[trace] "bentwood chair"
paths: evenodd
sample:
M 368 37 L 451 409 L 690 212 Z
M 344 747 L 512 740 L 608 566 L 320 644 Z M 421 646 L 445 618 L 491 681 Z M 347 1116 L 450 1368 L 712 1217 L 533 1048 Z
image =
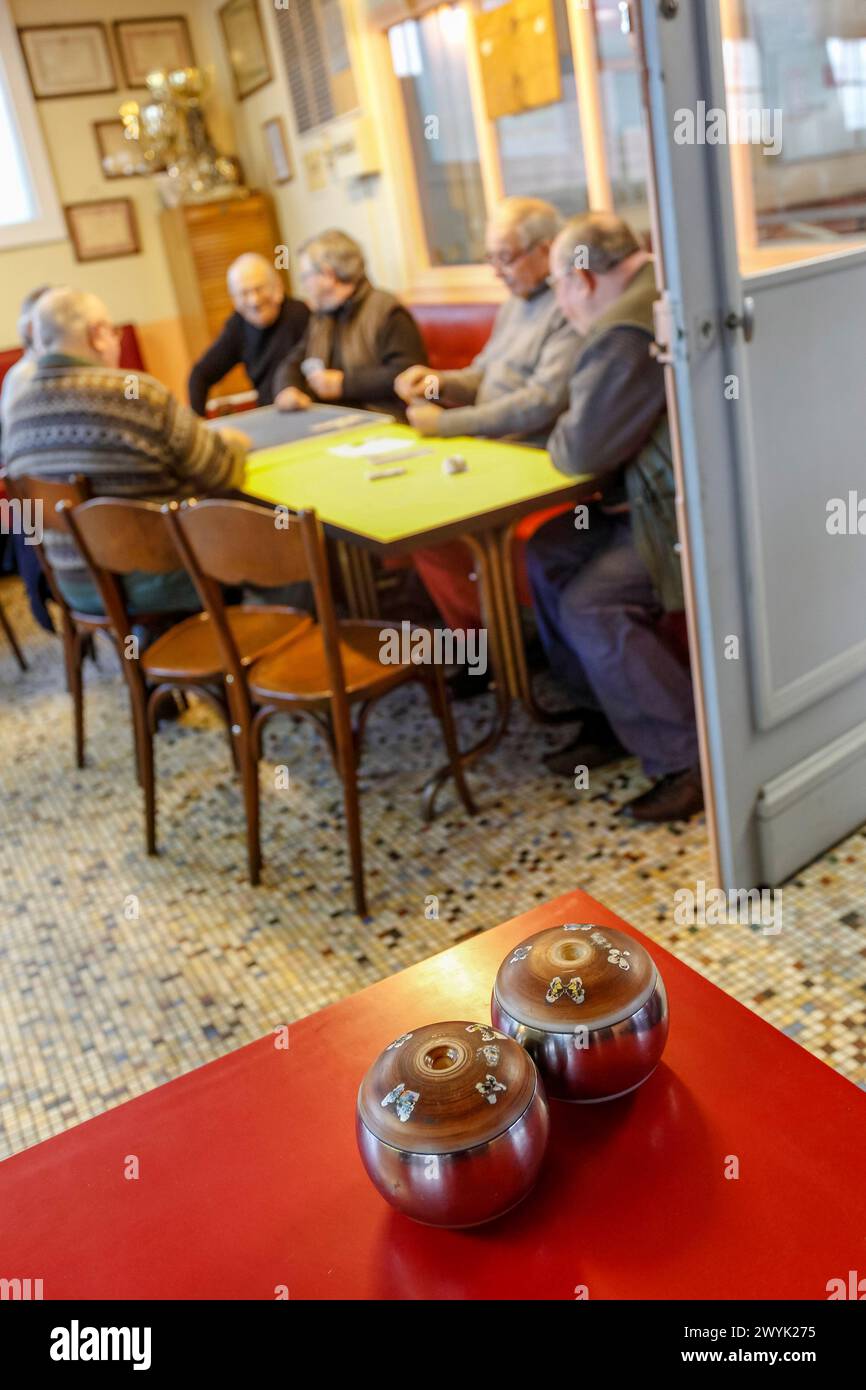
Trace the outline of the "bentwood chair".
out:
M 283 526 L 274 511 L 242 502 L 216 499 L 167 507 L 181 553 L 209 613 L 220 642 L 228 696 L 237 733 L 245 802 L 250 881 L 258 884 L 261 870 L 258 769 L 264 724 L 276 713 L 300 714 L 311 718 L 326 740 L 343 787 L 355 906 L 358 916 L 367 916 L 357 775 L 366 719 L 373 702 L 413 679 L 422 681 L 441 726 L 452 773 L 462 803 L 471 815 L 476 810 L 465 781 L 441 665 L 384 665 L 380 659 L 381 622 L 363 619 L 338 621 L 335 614 L 322 527 L 314 512 L 302 512 Z M 244 666 L 225 608 L 221 586 L 247 583 L 268 587 L 308 579 L 312 584 L 318 622 L 299 632 L 279 649 Z
M 12 650 L 20 670 L 25 671 L 29 668 L 25 658 L 11 623 L 3 607 L 2 601 L 0 601 L 0 627 L 3 631 Z
M 80 612 L 71 607 L 60 590 L 54 569 L 47 557 L 44 539 L 44 532 L 61 532 L 68 534 L 66 524 L 57 509 L 60 504 L 74 506 L 90 499 L 90 489 L 87 479 L 82 475 L 73 475 L 63 481 L 49 481 L 34 476 L 6 477 L 6 485 L 11 495 L 23 504 L 28 501 L 41 515 L 43 538 L 36 546 L 37 557 L 47 582 L 51 597 L 59 612 L 66 683 L 73 705 L 74 733 L 76 767 L 83 768 L 85 764 L 84 696 L 82 671 L 84 655 L 96 632 L 109 630 L 108 619 L 104 616 Z
M 156 730 L 159 704 L 171 692 L 188 690 L 207 700 L 230 726 L 229 710 L 225 695 L 220 647 L 211 617 L 201 612 L 179 619 L 142 649 L 132 625 L 165 627 L 167 613 L 130 614 L 121 578 L 135 572 L 159 575 L 183 568 L 169 524 L 161 504 L 101 497 L 72 508 L 61 505 L 61 511 L 100 592 L 112 637 L 118 650 L 131 701 L 139 778 L 144 791 L 146 852 L 156 854 L 156 812 L 153 737 Z M 311 616 L 280 605 L 227 605 L 223 617 L 238 654 L 239 669 L 312 625 Z M 229 727 L 229 746 L 236 767 L 235 742 Z

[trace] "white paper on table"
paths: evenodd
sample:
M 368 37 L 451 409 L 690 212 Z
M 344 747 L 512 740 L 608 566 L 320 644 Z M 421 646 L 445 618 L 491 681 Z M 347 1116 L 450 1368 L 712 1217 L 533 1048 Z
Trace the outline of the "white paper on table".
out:
M 403 439 L 381 438 L 371 438 L 359 444 L 344 444 L 330 448 L 328 452 L 338 457 L 351 458 L 360 458 L 387 454 L 399 451 L 405 451 L 407 447 L 407 441 Z

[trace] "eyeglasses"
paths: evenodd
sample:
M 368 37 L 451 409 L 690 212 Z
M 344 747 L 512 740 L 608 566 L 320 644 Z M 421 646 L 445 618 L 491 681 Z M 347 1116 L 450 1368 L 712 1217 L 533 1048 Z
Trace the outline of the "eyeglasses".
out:
M 518 261 L 527 255 L 530 251 L 534 249 L 534 245 L 512 253 L 495 253 L 487 252 L 485 255 L 485 261 L 490 265 L 496 268 L 505 269 L 509 268 Z

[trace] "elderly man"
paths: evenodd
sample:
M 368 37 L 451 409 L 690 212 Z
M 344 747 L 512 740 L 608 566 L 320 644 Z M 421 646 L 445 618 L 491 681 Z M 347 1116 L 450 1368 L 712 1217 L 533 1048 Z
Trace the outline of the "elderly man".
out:
M 256 253 L 246 253 L 234 260 L 227 273 L 227 284 L 235 311 L 226 322 L 218 338 L 193 367 L 189 381 L 189 402 L 198 415 L 204 415 L 209 390 L 237 365 L 243 365 L 257 393 L 259 406 L 270 405 L 273 400 L 273 376 L 275 369 L 293 350 L 303 335 L 310 314 L 307 306 L 299 300 L 286 297 L 282 278 L 272 263 Z
M 41 352 L 33 376 L 12 403 L 4 449 L 5 462 L 12 478 L 29 475 L 62 481 L 74 473 L 87 476 L 94 494 L 157 500 L 234 488 L 242 483 L 248 439 L 236 429 L 210 430 L 151 376 L 119 368 L 120 339 L 105 306 L 96 296 L 67 287 L 44 293 L 36 308 L 36 337 Z M 124 581 L 131 612 L 197 611 L 201 605 L 184 570 L 163 575 L 133 574 Z M 101 599 L 70 537 L 46 531 L 45 547 L 63 593 L 72 606 L 86 612 L 101 613 Z
M 358 243 L 340 230 L 329 230 L 304 242 L 299 250 L 300 282 L 314 310 L 303 340 L 277 371 L 274 380 L 276 406 L 285 410 L 307 409 L 314 401 L 334 403 L 403 415 L 402 403 L 394 392 L 394 379 L 411 364 L 425 360 L 426 355 L 418 326 L 409 311 L 391 294 L 372 285 L 367 277 L 363 253 Z
M 34 373 L 38 354 L 34 340 L 34 311 L 39 299 L 50 287 L 43 285 L 27 294 L 21 304 L 18 321 L 18 331 L 23 350 L 22 356 L 11 366 L 4 376 L 0 393 L 0 425 L 4 435 L 6 431 L 8 415 L 13 400 Z
M 486 231 L 487 260 L 510 294 L 498 311 L 490 339 L 468 368 L 431 374 L 424 366 L 415 365 L 397 379 L 395 389 L 409 404 L 408 421 L 424 434 L 442 436 L 478 435 L 512 439 L 544 446 L 557 419 L 568 403 L 568 383 L 580 351 L 580 341 L 563 315 L 547 282 L 551 246 L 562 221 L 553 205 L 536 198 L 510 197 L 499 203 Z M 414 563 L 447 625 L 453 629 L 472 628 L 481 620 L 471 554 L 463 542 L 415 552 Z M 460 682 L 457 689 L 467 695 L 484 684 L 477 680 Z
M 647 775 L 656 780 L 650 790 L 621 808 L 621 813 L 640 821 L 684 820 L 702 809 L 703 801 L 690 674 L 662 637 L 658 622 L 664 612 L 683 608 L 674 498 L 675 491 L 662 367 L 650 355 L 656 287 L 653 264 L 626 223 L 612 214 L 588 214 L 570 221 L 553 244 L 552 278 L 561 310 L 585 341 L 570 387 L 570 404 L 549 440 L 550 457 L 564 474 L 593 473 L 603 496 L 589 507 L 581 528 L 572 512 L 556 518 L 538 531 L 528 546 L 528 565 L 542 641 L 554 671 L 572 688 L 587 711 L 578 739 L 547 762 L 554 770 L 572 776 L 577 767 L 594 768 L 631 753 L 641 759 Z

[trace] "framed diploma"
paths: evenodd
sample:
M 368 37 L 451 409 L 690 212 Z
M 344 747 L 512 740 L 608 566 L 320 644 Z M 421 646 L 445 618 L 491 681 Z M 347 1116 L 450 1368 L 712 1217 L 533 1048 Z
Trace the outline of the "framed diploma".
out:
M 233 77 L 236 96 L 240 101 L 272 80 L 272 75 L 257 0 L 229 0 L 218 11 L 223 32 L 225 45 Z
M 113 29 L 120 60 L 124 84 L 130 88 L 145 87 L 148 74 L 154 71 L 170 72 L 179 69 L 196 66 L 187 21 L 183 16 L 157 16 L 152 18 L 129 19 L 114 21 Z
M 141 250 L 133 204 L 129 198 L 113 198 L 65 205 L 64 211 L 76 261 L 85 262 L 136 254 Z
M 118 90 L 105 27 L 99 23 L 73 23 L 65 25 L 44 25 L 20 27 L 18 32 L 26 67 L 34 96 L 39 99 L 98 94 Z

